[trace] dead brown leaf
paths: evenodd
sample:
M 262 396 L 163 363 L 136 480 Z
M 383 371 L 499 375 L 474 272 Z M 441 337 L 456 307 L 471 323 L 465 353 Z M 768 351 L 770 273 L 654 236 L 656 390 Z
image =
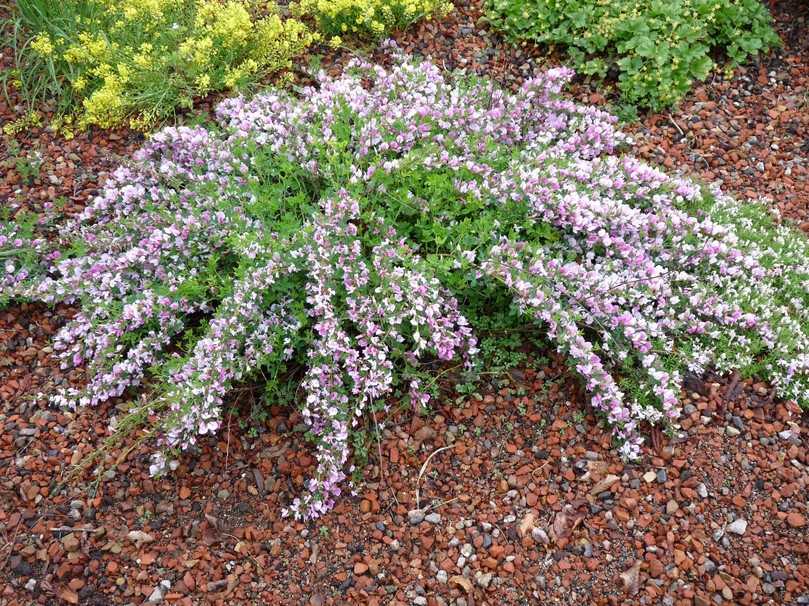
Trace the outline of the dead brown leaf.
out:
M 570 523 L 570 519 L 564 511 L 560 511 L 555 514 L 551 528 L 551 535 L 555 542 L 556 541 L 567 536 L 570 531 L 569 525 Z
M 534 526 L 537 517 L 535 511 L 529 511 L 523 518 L 519 524 L 517 529 L 520 537 L 524 537 L 529 534 Z
M 456 575 L 449 578 L 449 583 L 457 585 L 461 587 L 469 594 L 471 594 L 473 589 L 472 583 L 466 578 L 460 575 Z
M 589 494 L 592 495 L 597 495 L 611 488 L 614 484 L 620 480 L 618 476 L 610 474 L 602 479 L 598 482 L 590 489 Z
M 631 595 L 637 594 L 639 590 L 639 574 L 641 565 L 641 561 L 638 559 L 632 567 L 620 575 L 624 588 L 625 592 Z

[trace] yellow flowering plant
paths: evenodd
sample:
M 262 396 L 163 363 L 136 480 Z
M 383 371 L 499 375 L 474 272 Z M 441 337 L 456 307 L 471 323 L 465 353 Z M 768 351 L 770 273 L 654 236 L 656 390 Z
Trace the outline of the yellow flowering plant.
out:
M 291 60 L 318 38 L 301 20 L 280 18 L 276 3 L 256 0 L 40 0 L 18 0 L 15 35 L 21 34 L 22 43 L 16 57 L 20 73 L 19 86 L 32 105 L 47 98 L 57 100 L 59 113 L 75 117 L 74 123 L 80 128 L 95 125 L 106 128 L 125 124 L 145 130 L 170 117 L 180 108 L 190 107 L 195 99 L 216 91 L 247 88 L 265 76 L 291 67 Z
M 452 3 L 448 0 L 298 0 L 290 5 L 291 12 L 298 17 L 308 17 L 314 19 L 318 30 L 328 37 L 328 41 L 331 46 L 340 46 L 343 36 L 352 35 L 363 38 L 377 39 L 390 34 L 393 30 L 406 28 L 419 19 L 445 16 L 452 8 Z

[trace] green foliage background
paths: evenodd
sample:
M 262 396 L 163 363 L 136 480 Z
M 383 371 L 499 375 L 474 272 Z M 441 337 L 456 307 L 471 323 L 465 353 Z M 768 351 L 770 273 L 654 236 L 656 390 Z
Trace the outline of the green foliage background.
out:
M 658 111 L 674 104 L 684 96 L 695 81 L 704 80 L 722 56 L 729 68 L 738 65 L 752 55 L 781 43 L 771 24 L 771 18 L 765 6 L 758 0 L 488 0 L 489 17 L 494 24 L 515 40 L 526 40 L 564 50 L 571 66 L 580 73 L 600 78 L 615 77 L 623 103 Z

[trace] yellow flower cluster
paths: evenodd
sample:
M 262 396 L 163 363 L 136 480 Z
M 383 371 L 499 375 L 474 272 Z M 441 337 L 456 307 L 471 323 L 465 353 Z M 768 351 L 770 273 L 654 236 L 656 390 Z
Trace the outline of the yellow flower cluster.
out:
M 220 41 L 230 49 L 239 48 L 250 39 L 254 24 L 248 11 L 242 3 L 235 1 L 230 1 L 224 4 L 209 0 L 202 3 L 198 8 L 195 20 L 195 30 L 213 39 Z
M 50 36 L 46 33 L 38 33 L 33 39 L 30 44 L 33 51 L 34 51 L 39 55 L 46 58 L 51 57 L 53 54 L 54 48 Z
M 31 110 L 21 117 L 13 121 L 8 121 L 3 124 L 2 131 L 6 136 L 13 136 L 29 128 L 42 126 L 42 122 L 40 114 L 38 112 Z
M 336 47 L 342 43 L 342 35 L 350 34 L 365 37 L 379 38 L 388 34 L 393 30 L 403 28 L 422 18 L 430 19 L 434 16 L 445 16 L 452 8 L 452 3 L 448 0 L 298 0 L 289 7 L 296 16 L 308 16 L 315 19 L 319 30 L 330 37 L 329 44 Z
M 179 10 L 183 10 L 184 0 L 96 0 L 95 2 L 108 16 L 113 14 L 125 23 L 130 23 L 138 21 L 153 24 L 162 24 L 166 17 Z
M 214 91 L 238 88 L 255 82 L 266 74 L 289 68 L 292 59 L 319 37 L 298 20 L 280 18 L 275 3 L 262 1 L 260 15 L 255 12 L 258 6 L 255 0 L 79 0 L 91 8 L 69 20 L 73 29 L 66 32 L 38 31 L 29 45 L 37 56 L 48 59 L 52 66 L 66 66 L 60 78 L 70 85 L 62 89 L 72 96 L 77 126 L 97 125 L 112 128 L 128 121 L 132 127 L 147 129 L 173 114 L 178 107 L 191 107 L 194 99 Z M 66 11 L 74 4 L 66 2 Z

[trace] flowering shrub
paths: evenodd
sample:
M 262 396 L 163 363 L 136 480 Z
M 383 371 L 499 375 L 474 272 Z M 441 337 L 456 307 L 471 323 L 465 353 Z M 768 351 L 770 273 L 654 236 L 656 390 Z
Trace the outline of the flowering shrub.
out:
M 191 107 L 193 99 L 215 91 L 243 88 L 265 75 L 289 67 L 292 58 L 308 46 L 314 37 L 299 20 L 279 18 L 274 3 L 263 3 L 267 14 L 258 19 L 250 13 L 252 3 L 247 0 L 67 0 L 60 2 L 45 0 L 21 0 L 17 3 L 22 24 L 32 35 L 19 59 L 21 63 L 21 87 L 32 99 L 58 98 L 69 127 L 76 113 L 79 127 L 94 124 L 103 127 L 117 126 L 129 120 L 132 126 L 145 129 L 173 114 L 177 107 Z
M 289 6 L 293 13 L 299 16 L 308 16 L 315 19 L 318 31 L 329 37 L 330 43 L 335 46 L 340 45 L 342 41 L 341 37 L 350 34 L 363 37 L 380 38 L 395 30 L 404 28 L 420 19 L 446 15 L 452 8 L 452 3 L 448 0 L 298 0 Z
M 781 43 L 771 26 L 771 18 L 764 4 L 756 0 L 615 0 L 596 2 L 589 0 L 488 0 L 490 17 L 495 25 L 514 38 L 532 41 L 564 49 L 578 73 L 590 74 L 603 78 L 614 72 L 622 99 L 630 105 L 648 107 L 655 111 L 671 106 L 685 95 L 694 81 L 704 80 L 715 65 L 713 59 L 718 51 L 724 53 L 732 68 L 758 52 Z
M 346 475 L 351 439 L 364 413 L 397 393 L 407 393 L 413 405 L 429 403 L 431 369 L 456 358 L 472 370 L 479 358 L 477 336 L 494 316 L 535 323 L 568 358 L 588 390 L 592 404 L 612 425 L 624 456 L 638 457 L 641 423 L 666 423 L 677 418 L 680 381 L 686 371 L 739 369 L 769 378 L 781 395 L 809 405 L 809 243 L 789 227 L 774 224 L 764 210 L 666 174 L 619 151 L 630 143 L 607 113 L 559 98 L 572 72 L 559 68 L 530 80 L 512 95 L 483 80 L 445 79 L 437 67 L 400 60 L 389 71 L 355 61 L 340 79 L 324 77 L 297 96 L 280 92 L 227 100 L 217 108 L 217 126 L 163 129 L 110 178 L 101 195 L 62 231 L 55 250 L 9 258 L 4 293 L 13 298 L 77 303 L 82 311 L 59 332 L 54 346 L 66 367 L 86 364 L 90 377 L 85 389 L 57 393 L 52 401 L 63 406 L 91 405 L 116 397 L 154 373 L 164 387 L 153 403 L 164 436 L 151 470 L 157 474 L 173 466 L 172 456 L 219 428 L 228 391 L 238 382 L 260 373 L 267 381 L 267 399 L 276 401 L 291 377 L 299 377 L 301 411 L 316 447 L 317 471 L 291 509 L 297 516 L 316 517 L 332 506 Z M 5 239 L 1 253 L 12 255 Z

